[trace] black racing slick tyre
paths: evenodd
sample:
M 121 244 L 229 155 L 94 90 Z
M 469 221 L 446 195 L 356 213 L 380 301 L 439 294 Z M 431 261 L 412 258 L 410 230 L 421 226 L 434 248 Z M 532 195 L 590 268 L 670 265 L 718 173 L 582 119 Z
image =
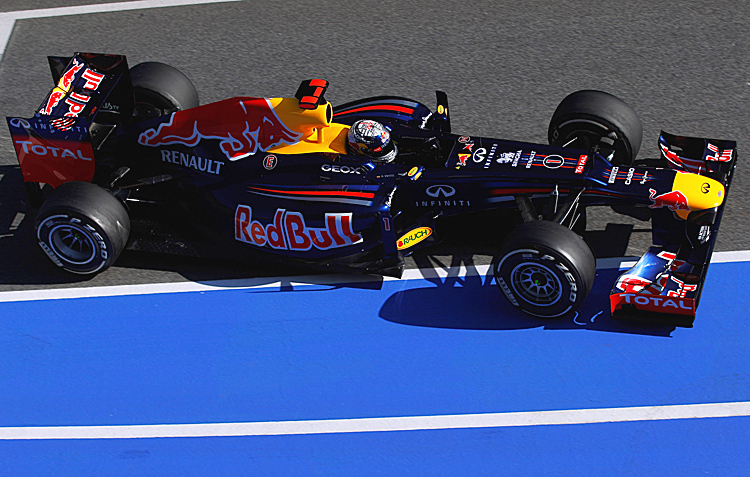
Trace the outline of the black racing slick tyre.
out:
M 199 105 L 199 100 L 196 88 L 187 76 L 177 69 L 167 64 L 156 62 L 145 62 L 134 66 L 130 70 L 131 78 L 135 100 L 135 108 L 134 117 L 141 118 L 158 117 L 175 111 L 189 109 Z
M 607 145 L 610 141 L 615 152 L 613 160 L 614 165 L 628 165 L 632 164 L 640 148 L 643 134 L 641 121 L 633 109 L 623 101 L 612 95 L 601 91 L 583 90 L 571 94 L 562 100 L 556 109 L 549 124 L 548 139 L 549 145 L 587 150 L 602 142 L 602 138 L 609 138 L 604 140 Z
M 104 189 L 94 184 L 82 182 L 69 182 L 58 187 L 42 205 L 36 218 L 35 227 L 38 241 L 42 249 L 55 264 L 69 272 L 89 275 L 101 272 L 112 265 L 125 247 L 130 233 L 130 222 L 127 211 L 120 200 Z
M 497 285 L 511 303 L 526 313 L 543 318 L 551 318 L 562 317 L 575 311 L 583 302 L 593 286 L 596 274 L 596 262 L 591 250 L 582 238 L 569 229 L 554 222 L 541 220 L 523 223 L 508 236 L 500 252 L 493 261 L 493 270 Z

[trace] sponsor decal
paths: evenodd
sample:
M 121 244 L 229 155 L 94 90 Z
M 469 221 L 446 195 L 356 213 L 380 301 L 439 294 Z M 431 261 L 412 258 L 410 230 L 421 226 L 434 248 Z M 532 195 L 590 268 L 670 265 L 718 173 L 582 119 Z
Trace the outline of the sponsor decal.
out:
M 57 84 L 50 93 L 45 103 L 39 111 L 40 114 L 47 115 L 51 114 L 53 110 L 68 93 L 79 71 L 84 67 L 84 63 L 80 62 L 77 58 L 74 58 L 71 65 L 61 76 Z
M 629 168 L 626 177 L 625 181 L 625 185 L 630 185 L 634 176 L 635 168 Z
M 487 154 L 487 150 L 484 148 L 478 148 L 474 153 L 472 157 L 472 159 L 475 163 L 479 163 L 484 162 L 485 159 Z
M 613 295 L 619 297 L 620 304 L 633 304 L 639 309 L 647 311 L 664 312 L 682 314 L 692 314 L 694 311 L 694 300 L 685 298 L 675 297 L 668 297 L 653 295 L 649 295 L 630 293 L 621 293 L 623 294 Z
M 9 120 L 9 124 L 13 127 L 18 128 L 28 129 L 32 126 L 31 125 L 28 120 L 21 118 L 12 118 Z
M 76 122 L 76 118 L 64 117 L 60 117 L 62 118 L 57 118 L 50 121 L 50 125 L 59 130 L 63 131 L 67 131 L 71 130 Z M 77 127 L 78 130 L 82 129 L 81 127 Z
M 530 169 L 531 168 L 534 161 L 536 155 L 536 151 L 531 151 L 529 157 L 525 166 L 526 169 Z M 515 159 L 514 162 L 514 168 L 516 164 L 516 163 Z
M 700 229 L 698 235 L 698 239 L 701 244 L 704 244 L 709 240 L 711 232 L 710 227 L 707 225 L 703 225 Z
M 271 170 L 275 168 L 278 162 L 278 160 L 276 156 L 272 154 L 271 155 L 267 155 L 263 160 L 263 167 L 268 170 Z
M 490 167 L 497 148 L 498 147 L 496 143 L 492 145 L 492 146 L 487 157 L 487 159 L 483 167 L 486 169 Z
M 638 182 L 642 185 L 644 185 L 647 181 L 651 180 L 648 177 L 648 171 L 644 171 L 642 179 Z
M 614 183 L 617 178 L 619 168 L 618 166 L 614 166 L 611 171 L 607 182 L 611 184 Z
M 732 160 L 732 149 L 724 150 L 719 154 L 719 147 L 708 142 L 707 149 L 714 154 L 710 154 L 706 153 L 705 161 L 724 162 L 728 162 Z
M 73 83 L 78 72 L 84 67 L 84 63 L 80 62 L 77 58 L 73 58 L 72 63 L 68 69 L 62 74 L 58 82 L 57 87 L 67 92 Z
M 46 146 L 29 141 L 16 140 L 15 143 L 20 146 L 24 154 L 32 154 L 36 156 L 56 158 L 65 158 L 82 160 L 87 161 L 93 161 L 92 157 L 87 156 L 91 153 L 86 153 L 78 149 L 71 149 L 55 147 L 48 145 Z M 18 151 L 18 146 L 15 147 Z
M 701 190 L 704 195 L 710 191 L 710 184 L 706 182 L 704 182 L 701 186 Z
M 400 251 L 411 247 L 421 242 L 427 238 L 432 234 L 432 229 L 428 227 L 419 227 L 412 230 L 402 236 L 397 242 L 397 247 Z
M 50 94 L 45 104 L 39 111 L 40 114 L 46 115 L 50 115 L 53 109 L 58 105 L 60 101 L 66 94 L 66 92 L 55 87 Z
M 459 161 L 457 165 L 458 166 L 465 166 L 467 165 L 467 161 L 471 155 L 469 154 L 458 154 Z
M 625 292 L 633 293 L 637 293 L 643 290 L 652 284 L 651 281 L 639 276 L 626 274 L 619 278 L 616 284 L 616 288 Z
M 277 250 L 308 251 L 312 249 L 325 250 L 343 247 L 361 242 L 363 237 L 352 230 L 352 213 L 325 213 L 325 226 L 320 228 L 308 227 L 302 214 L 298 212 L 288 211 L 284 209 L 277 209 L 272 222 L 268 224 L 263 224 L 256 220 L 252 220 L 252 210 L 250 206 L 239 204 L 236 209 L 235 216 L 235 239 L 259 247 L 269 247 Z
M 469 200 L 429 200 L 415 201 L 415 207 L 433 207 L 437 206 L 446 207 L 462 207 L 471 205 Z
M 496 280 L 499 286 L 506 297 L 514 306 L 518 307 L 520 306 L 515 297 L 512 293 L 510 289 L 507 285 L 504 279 L 496 274 Z
M 437 198 L 439 197 L 443 197 L 445 198 L 453 196 L 455 194 L 455 190 L 452 186 L 446 185 L 441 185 L 437 184 L 439 185 L 434 185 L 427 188 L 425 192 L 428 196 Z
M 102 81 L 105 77 L 105 75 L 96 72 L 88 68 L 87 67 L 82 76 L 82 78 L 86 80 L 86 82 L 82 88 L 90 90 L 94 91 L 97 90 Z
M 681 298 L 685 298 L 688 292 L 692 293 L 697 291 L 698 284 L 688 284 L 674 276 L 670 276 L 671 281 L 677 284 L 678 288 L 677 290 L 671 290 L 667 291 L 667 296 Z
M 520 159 L 522 156 L 522 150 L 518 150 L 515 155 L 512 162 L 512 167 L 517 167 L 518 164 Z M 535 153 L 536 152 L 532 151 L 531 156 L 535 155 Z
M 269 101 L 264 98 L 233 98 L 199 107 L 173 113 L 168 121 L 140 134 L 138 141 L 141 145 L 154 147 L 173 144 L 181 144 L 193 148 L 203 139 L 218 139 L 220 149 L 230 161 L 235 161 L 282 144 L 296 144 L 302 135 L 288 128 L 281 120 Z
M 575 169 L 575 174 L 582 174 L 583 172 L 588 159 L 588 155 L 581 155 L 579 158 L 577 165 Z
M 64 104 L 68 105 L 68 110 L 62 116 L 76 119 L 84 110 L 91 96 L 80 92 L 71 91 L 72 86 L 80 70 L 85 67 L 83 63 L 74 58 L 71 65 L 63 74 L 57 84 L 50 93 L 46 101 L 39 111 L 40 114 L 46 115 L 50 115 L 64 97 Z M 96 72 L 86 67 L 81 76 L 85 81 L 83 89 L 91 91 L 96 91 L 105 77 L 105 75 Z M 56 124 L 58 129 L 65 130 L 69 129 L 66 122 Z
M 204 158 L 176 151 L 162 150 L 161 153 L 163 162 L 167 162 L 211 174 L 219 174 L 221 166 L 225 164 L 219 161 L 215 161 L 211 159 Z
M 429 120 L 432 116 L 432 114 L 431 112 L 427 114 L 427 115 L 423 117 L 420 126 L 421 129 L 427 129 L 427 124 Z
M 461 143 L 465 144 L 470 142 L 471 140 L 470 136 L 462 136 L 458 138 L 458 142 Z
M 88 182 L 92 180 L 94 173 L 94 152 L 90 143 L 60 138 L 50 139 L 42 139 L 35 134 L 28 136 L 12 133 L 14 140 L 14 146 L 25 181 L 41 182 L 49 184 L 55 188 L 66 182 L 73 181 L 81 181 Z
M 83 94 L 75 92 L 71 92 L 69 96 L 65 99 L 65 103 L 69 106 L 69 110 L 63 116 L 70 117 L 78 117 L 83 110 L 85 109 L 86 105 L 90 98 L 90 96 Z
M 411 168 L 407 174 L 408 177 L 410 177 L 412 181 L 416 181 L 420 178 L 422 174 L 423 169 L 424 168 L 415 166 Z
M 474 144 L 474 142 L 470 142 L 465 144 L 463 150 L 467 150 L 470 152 L 474 152 L 472 151 Z
M 362 172 L 361 168 L 352 166 L 333 164 L 323 164 L 321 167 L 321 171 L 325 172 L 329 172 L 347 174 L 361 174 Z
M 549 155 L 544 158 L 542 164 L 547 168 L 552 169 L 556 169 L 560 167 L 564 164 L 565 160 L 564 158 L 558 155 Z
M 512 163 L 514 160 L 515 155 L 516 157 L 516 153 L 512 152 L 504 152 L 499 154 L 498 159 L 497 157 L 496 162 L 501 164 L 506 163 Z M 517 166 L 517 161 L 516 164 Z
M 652 204 L 648 207 L 654 208 L 668 207 L 671 211 L 684 210 L 690 210 L 687 198 L 683 193 L 677 190 L 674 190 L 657 196 L 655 189 L 649 189 L 650 196 L 648 197 L 652 200 Z

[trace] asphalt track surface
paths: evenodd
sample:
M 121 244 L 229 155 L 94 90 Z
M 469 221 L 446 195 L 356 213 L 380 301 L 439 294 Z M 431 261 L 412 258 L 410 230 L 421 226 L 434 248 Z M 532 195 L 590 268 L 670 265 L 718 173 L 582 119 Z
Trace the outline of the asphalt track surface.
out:
M 164 298 L 94 298 L 2 304 L 2 316 L 27 318 L 3 322 L 3 399 L 0 426 L 100 426 L 318 420 L 684 405 L 749 401 L 745 314 L 749 302 L 741 281 L 724 279 L 748 274 L 742 263 L 713 264 L 697 326 L 691 330 L 624 329 L 593 318 L 606 286 L 593 293 L 588 316 L 587 333 L 576 323 L 541 324 L 514 314 L 487 283 L 422 292 L 418 281 L 359 288 L 305 302 L 303 291 L 320 291 L 320 285 L 307 285 L 273 299 L 244 302 L 231 290 L 212 292 L 223 299 L 196 301 L 196 291 Z M 327 96 L 335 104 L 371 95 L 394 94 L 433 104 L 436 88 L 448 92 L 455 132 L 545 143 L 548 120 L 559 100 L 576 89 L 602 89 L 623 98 L 640 114 L 645 130 L 640 157 L 656 157 L 658 132 L 737 140 L 740 158 L 717 244 L 717 251 L 750 251 L 746 196 L 750 184 L 742 150 L 750 141 L 746 110 L 750 95 L 748 5 L 744 2 L 474 2 L 232 2 L 121 11 L 128 1 L 108 12 L 84 14 L 77 10 L 19 14 L 13 12 L 87 5 L 94 9 L 99 2 L 5 0 L 0 6 L 0 29 L 12 25 L 0 65 L 0 113 L 29 116 L 52 86 L 45 56 L 90 51 L 127 54 L 130 64 L 156 60 L 177 66 L 194 81 L 204 103 L 238 95 L 275 96 L 293 94 L 301 78 L 324 77 L 331 83 Z M 0 443 L 0 475 L 35 474 L 34 467 L 76 474 L 179 473 L 214 469 L 234 473 L 248 465 L 260 473 L 396 473 L 403 468 L 418 474 L 458 473 L 461 463 L 474 473 L 629 473 L 658 475 L 675 468 L 685 473 L 741 474 L 749 464 L 736 445 L 747 440 L 747 417 L 554 426 L 417 431 L 299 436 L 170 438 L 138 440 L 13 440 Z M 275 274 L 243 265 L 178 259 L 126 252 L 115 267 L 86 282 L 61 274 L 32 243 L 32 224 L 8 131 L 0 128 L 0 291 L 112 286 L 217 280 Z M 617 235 L 617 246 L 598 255 L 638 255 L 649 242 L 649 224 L 623 219 L 604 209 L 589 212 L 591 238 L 610 229 Z M 469 244 L 419 255 L 409 266 L 437 265 L 437 269 L 485 263 L 488 254 L 475 252 Z M 254 362 L 268 367 L 257 389 L 243 383 L 243 370 Z M 353 302 L 363 312 L 306 317 L 303 309 L 349 309 Z M 449 297 L 434 322 L 418 316 L 440 296 Z M 487 302 L 505 318 L 498 324 L 476 305 Z M 252 310 L 259 323 L 246 322 L 240 309 Z M 470 302 L 469 324 L 456 321 Z M 332 350 L 328 355 L 310 345 L 317 340 Z M 201 310 L 225 311 L 226 320 Z M 290 282 L 274 291 L 294 289 Z

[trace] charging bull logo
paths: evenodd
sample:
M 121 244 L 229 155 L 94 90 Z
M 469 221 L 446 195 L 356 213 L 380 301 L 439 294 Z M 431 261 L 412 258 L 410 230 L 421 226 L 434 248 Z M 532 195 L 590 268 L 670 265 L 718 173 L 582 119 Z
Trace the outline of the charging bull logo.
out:
M 71 66 L 61 76 L 56 87 L 51 92 L 47 100 L 39 111 L 40 114 L 46 115 L 50 115 L 54 109 L 67 94 L 71 87 L 79 71 L 84 67 L 84 63 L 80 62 L 74 58 Z
M 678 190 L 674 190 L 657 196 L 655 189 L 649 189 L 650 194 L 649 198 L 654 202 L 648 207 L 655 208 L 668 207 L 671 211 L 684 210 L 691 210 L 686 197 L 683 193 Z
M 267 99 L 261 98 L 233 98 L 200 107 L 174 113 L 167 122 L 141 133 L 138 142 L 143 145 L 153 147 L 174 144 L 182 144 L 193 148 L 203 139 L 217 139 L 221 150 L 231 162 L 285 143 L 290 145 L 298 142 L 302 135 L 288 128 L 281 120 Z

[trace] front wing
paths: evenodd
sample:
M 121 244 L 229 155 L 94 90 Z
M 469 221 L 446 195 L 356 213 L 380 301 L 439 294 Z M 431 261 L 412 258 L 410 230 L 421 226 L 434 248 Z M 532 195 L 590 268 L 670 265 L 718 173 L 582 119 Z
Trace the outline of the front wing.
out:
M 653 246 L 645 253 L 635 265 L 620 276 L 614 285 L 610 295 L 611 314 L 615 319 L 629 319 L 687 327 L 692 327 L 711 258 L 737 160 L 736 142 L 732 141 L 673 136 L 662 132 L 659 142 L 663 157 L 671 168 L 679 171 L 696 173 L 720 181 L 725 186 L 725 196 L 721 205 L 714 209 L 690 213 L 685 221 L 669 208 L 652 209 Z

